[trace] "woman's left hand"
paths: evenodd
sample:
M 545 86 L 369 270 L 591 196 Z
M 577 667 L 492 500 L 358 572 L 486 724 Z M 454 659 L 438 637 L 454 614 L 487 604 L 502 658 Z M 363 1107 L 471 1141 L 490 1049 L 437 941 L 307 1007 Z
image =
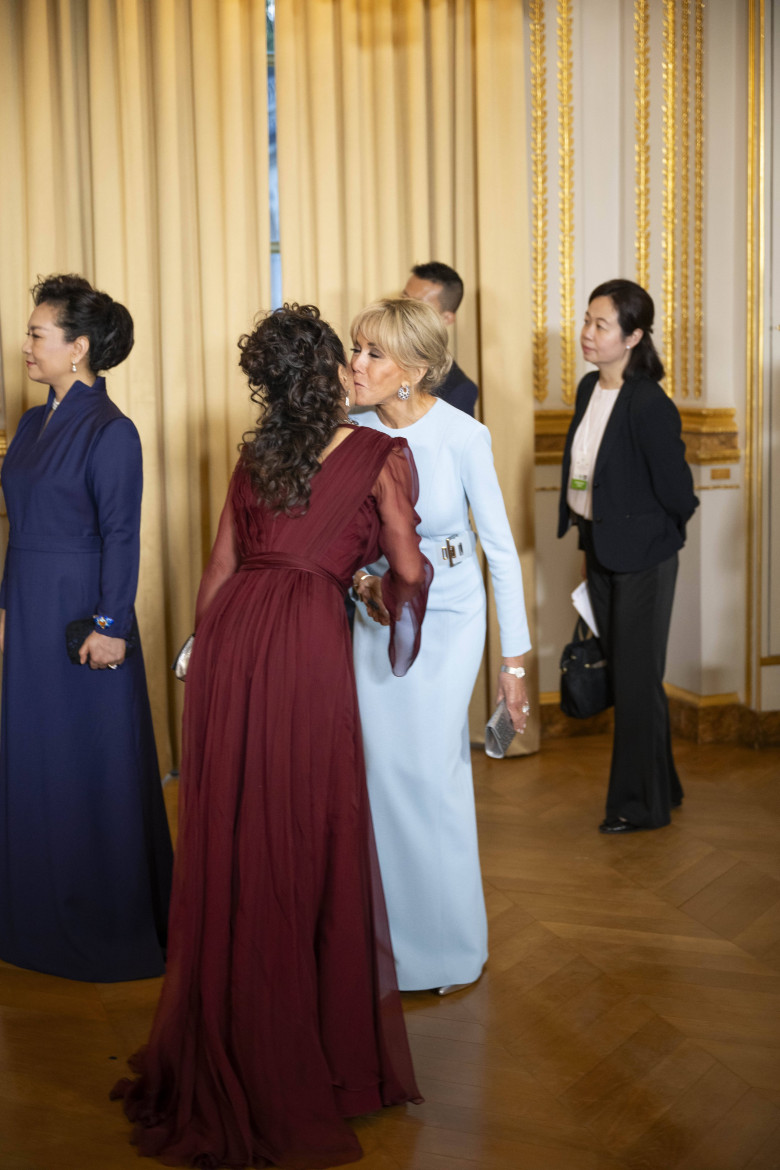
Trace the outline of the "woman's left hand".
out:
M 353 587 L 356 594 L 366 606 L 368 614 L 374 621 L 381 625 L 386 626 L 390 624 L 390 615 L 383 603 L 381 581 L 379 577 L 359 571 L 353 576 Z
M 501 670 L 498 679 L 498 685 L 496 699 L 496 705 L 503 699 L 505 702 L 515 730 L 521 734 L 525 731 L 530 710 L 525 682 L 525 678 L 518 678 Z M 504 658 L 504 664 L 508 666 L 523 666 L 522 657 Z
M 94 630 L 82 644 L 79 651 L 79 656 L 81 664 L 89 663 L 90 668 L 94 670 L 101 670 L 118 667 L 124 662 L 125 656 L 126 644 L 124 639 L 109 637 Z

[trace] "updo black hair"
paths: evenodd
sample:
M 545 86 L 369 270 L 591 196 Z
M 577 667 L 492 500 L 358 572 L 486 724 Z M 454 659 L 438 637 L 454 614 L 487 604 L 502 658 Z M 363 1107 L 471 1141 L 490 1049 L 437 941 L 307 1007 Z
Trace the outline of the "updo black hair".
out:
M 73 274 L 61 274 L 40 278 L 31 291 L 36 306 L 45 303 L 55 307 L 57 324 L 62 329 L 67 343 L 83 335 L 89 339 L 88 364 L 93 373 L 113 368 L 127 357 L 135 343 L 132 317 L 126 308 L 107 294 L 94 289 L 84 277 Z
M 343 344 L 329 324 L 321 319 L 318 307 L 292 303 L 270 312 L 252 332 L 239 338 L 240 366 L 249 380 L 252 401 L 261 408 L 255 429 L 245 434 L 240 457 L 251 478 L 259 499 L 278 512 L 303 514 L 308 504 L 312 478 L 320 466 L 319 455 L 344 420 L 344 391 L 339 378 L 339 366 L 347 366 Z
M 588 304 L 598 297 L 604 296 L 611 299 L 617 312 L 619 324 L 624 337 L 639 329 L 643 330 L 641 340 L 631 349 L 629 360 L 624 371 L 624 378 L 634 374 L 645 373 L 655 381 L 660 381 L 666 372 L 652 340 L 652 330 L 654 318 L 654 303 L 650 295 L 637 283 L 624 279 L 614 279 L 597 286 L 590 295 Z

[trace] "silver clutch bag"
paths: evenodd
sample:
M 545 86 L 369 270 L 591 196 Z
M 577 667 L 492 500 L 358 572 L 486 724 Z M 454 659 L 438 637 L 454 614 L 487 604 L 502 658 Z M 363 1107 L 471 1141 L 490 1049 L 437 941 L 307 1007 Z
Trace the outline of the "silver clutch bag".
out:
M 194 643 L 194 634 L 191 634 L 182 646 L 172 664 L 172 669 L 177 679 L 183 681 L 185 680 Z
M 501 700 L 486 725 L 485 732 L 485 750 L 487 755 L 492 758 L 503 758 L 516 733 L 510 716 L 504 700 Z

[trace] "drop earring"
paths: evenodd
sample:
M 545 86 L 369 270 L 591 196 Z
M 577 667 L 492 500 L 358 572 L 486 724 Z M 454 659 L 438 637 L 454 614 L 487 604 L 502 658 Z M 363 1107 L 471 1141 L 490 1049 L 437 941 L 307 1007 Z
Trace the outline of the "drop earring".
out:
M 77 366 L 75 362 L 72 362 L 72 372 L 76 373 L 77 371 Z
M 346 410 L 349 410 L 350 404 L 348 389 L 345 394 L 345 406 Z
M 410 388 L 408 384 L 402 384 L 397 392 L 397 396 L 400 400 L 405 401 L 409 399 L 410 393 Z

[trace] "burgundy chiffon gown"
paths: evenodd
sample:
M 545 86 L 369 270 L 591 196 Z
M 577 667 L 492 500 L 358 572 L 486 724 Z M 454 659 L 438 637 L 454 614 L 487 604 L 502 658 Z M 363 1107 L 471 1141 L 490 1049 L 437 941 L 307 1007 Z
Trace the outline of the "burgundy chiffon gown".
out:
M 404 674 L 416 656 L 432 567 L 420 551 L 415 529 L 416 471 L 406 441 L 357 428 L 325 460 L 313 479 L 310 506 L 304 516 L 275 515 L 257 502 L 249 477 L 240 465 L 234 475 L 216 541 L 199 593 L 195 641 L 186 684 L 179 830 L 171 907 L 167 974 L 148 1045 L 130 1061 L 137 1078 L 117 1084 L 140 1152 L 170 1165 L 325 1168 L 359 1159 L 362 1149 L 346 1118 L 420 1098 L 414 1078 L 396 981 L 371 825 L 344 595 L 355 569 L 384 553 L 391 567 L 382 588 L 392 619 L 391 658 L 395 673 Z

